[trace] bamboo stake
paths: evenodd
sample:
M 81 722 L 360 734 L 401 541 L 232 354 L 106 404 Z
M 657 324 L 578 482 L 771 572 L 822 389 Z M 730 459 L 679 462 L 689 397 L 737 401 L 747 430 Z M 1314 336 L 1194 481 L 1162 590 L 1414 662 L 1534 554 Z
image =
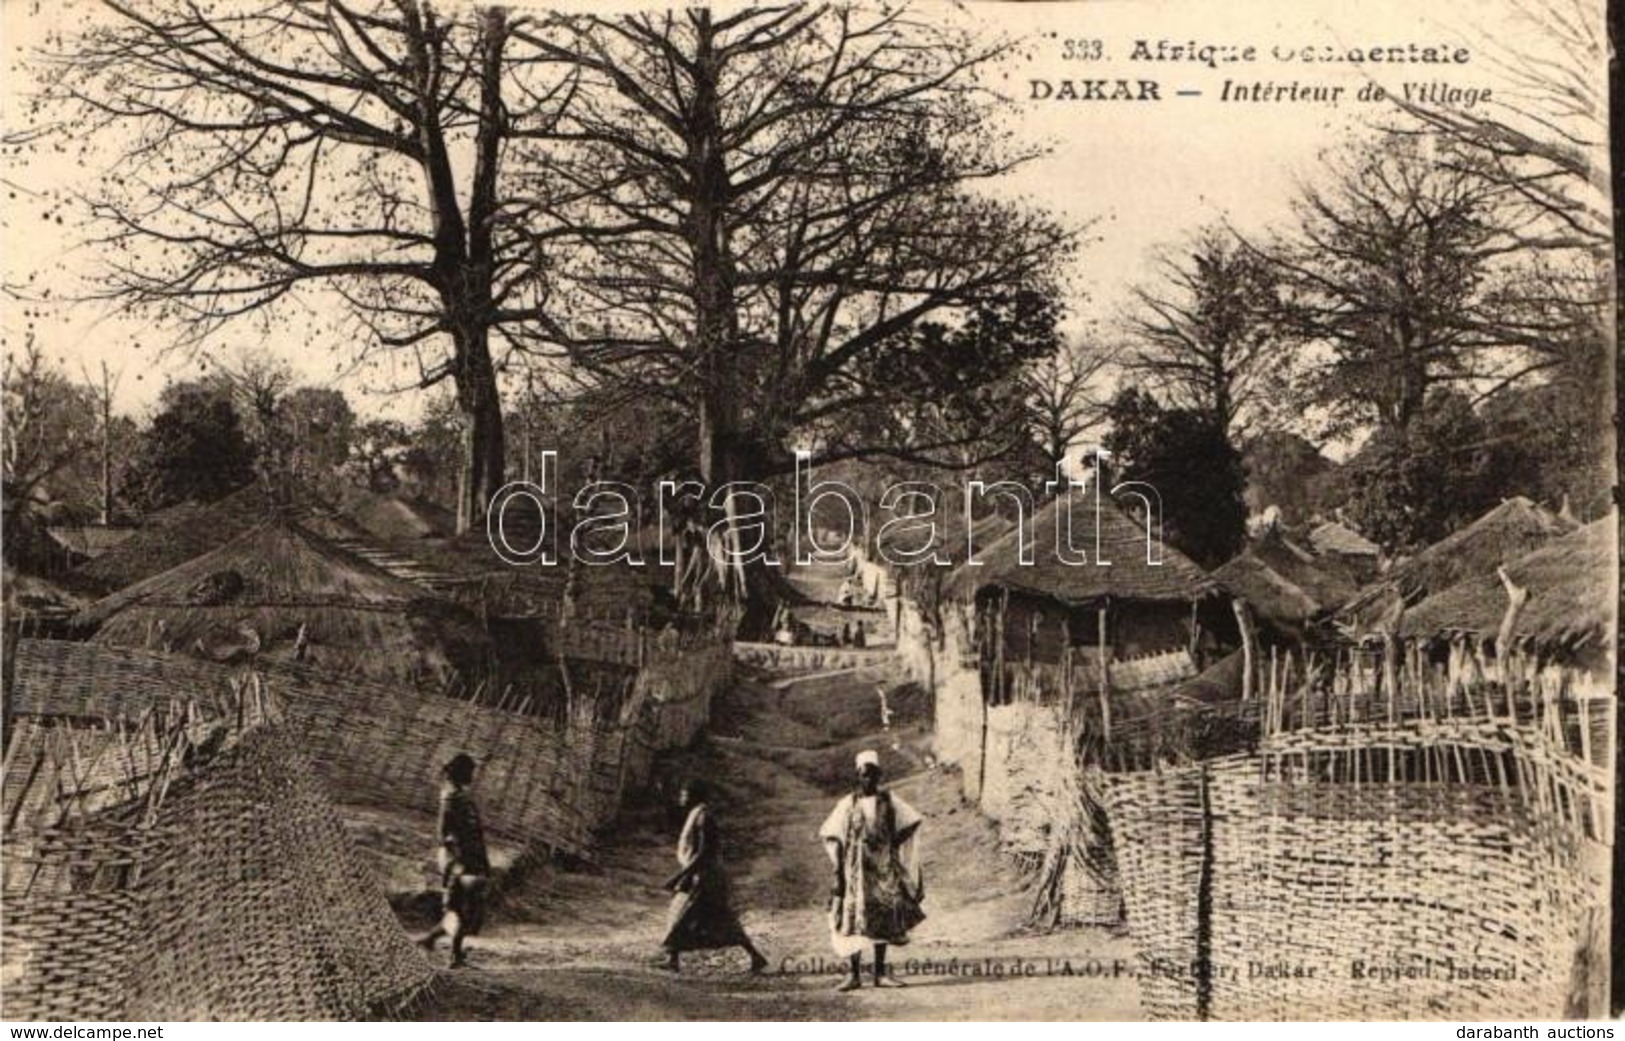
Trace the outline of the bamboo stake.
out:
M 1107 608 L 1103 605 L 1097 610 L 1099 673 L 1100 685 L 1099 696 L 1101 706 L 1103 735 L 1109 743 L 1111 735 L 1112 721 L 1110 699 L 1111 683 L 1110 685 L 1109 649 L 1107 623 Z
M 1255 638 L 1248 610 L 1244 602 L 1234 598 L 1231 602 L 1233 612 L 1237 620 L 1242 641 L 1243 661 L 1243 677 L 1242 702 L 1251 702 L 1254 692 Z

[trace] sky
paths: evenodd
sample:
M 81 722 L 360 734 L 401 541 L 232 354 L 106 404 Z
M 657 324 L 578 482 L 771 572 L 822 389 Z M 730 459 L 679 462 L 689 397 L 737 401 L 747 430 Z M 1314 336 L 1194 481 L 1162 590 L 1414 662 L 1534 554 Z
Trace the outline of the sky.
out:
M 1320 154 L 1355 139 L 1393 111 L 1388 104 L 1354 99 L 1372 82 L 1395 92 L 1406 82 L 1443 82 L 1464 91 L 1507 87 L 1484 41 L 1525 31 L 1510 0 L 1460 0 L 1425 14 L 1415 3 L 1387 0 L 1248 0 L 1246 4 L 1190 0 L 1082 0 L 1024 3 L 986 0 L 962 4 L 922 3 L 917 10 L 1022 38 L 1018 54 L 1000 66 L 991 84 L 1012 99 L 1008 118 L 1021 138 L 1050 145 L 1051 153 L 1019 171 L 994 190 L 1045 207 L 1086 232 L 1086 244 L 1071 275 L 1069 331 L 1110 330 L 1131 285 L 1146 277 L 1157 250 L 1178 245 L 1204 224 L 1223 220 L 1251 234 L 1286 222 L 1296 185 L 1314 176 Z M 31 320 L 47 350 L 74 372 L 107 362 L 121 377 L 115 406 L 133 414 L 149 411 L 166 380 L 198 373 L 200 359 L 167 350 L 177 331 L 137 322 L 100 304 L 35 300 L 26 304 L 0 299 L 8 351 Z M 4 269 L 11 284 L 36 271 L 34 286 L 52 285 L 58 298 L 95 271 L 96 252 L 76 245 L 85 231 L 53 218 L 38 191 L 84 185 L 105 171 L 56 156 L 8 156 L 3 202 Z M 305 383 L 342 388 L 362 414 L 410 418 L 421 408 L 424 394 L 388 392 L 410 381 L 413 372 L 356 368 L 349 347 L 291 321 L 269 331 L 245 323 L 231 330 L 215 350 L 228 356 L 239 347 L 263 348 L 287 360 Z M 8 128 L 18 126 L 32 84 L 18 62 L 55 29 L 81 22 L 92 11 L 83 1 L 48 7 L 28 0 L 0 0 L 0 39 L 5 61 L 0 117 Z M 1349 49 L 1411 45 L 1470 49 L 1468 62 L 1446 66 L 1304 61 Z M 1221 100 L 1225 83 L 1343 87 L 1341 102 Z M 1068 89 L 1086 95 L 1085 80 L 1104 80 L 1109 94 L 1122 79 L 1138 94 L 1140 81 L 1155 81 L 1157 101 L 1062 100 Z M 1151 55 L 1162 45 L 1163 61 L 1133 59 L 1141 40 Z M 1188 59 L 1188 51 L 1212 47 L 1213 63 Z

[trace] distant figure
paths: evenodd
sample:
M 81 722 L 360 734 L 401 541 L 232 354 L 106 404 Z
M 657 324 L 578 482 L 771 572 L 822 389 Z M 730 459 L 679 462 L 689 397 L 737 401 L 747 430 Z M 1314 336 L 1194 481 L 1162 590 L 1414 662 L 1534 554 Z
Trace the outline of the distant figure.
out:
M 860 648 L 866 648 L 866 634 L 865 623 L 860 619 L 856 624 L 852 637 L 852 642 L 855 647 Z
M 731 904 L 731 887 L 722 863 L 722 848 L 716 820 L 708 803 L 709 788 L 700 780 L 687 782 L 679 794 L 679 805 L 689 810 L 675 853 L 680 869 L 664 883 L 675 894 L 669 907 L 667 930 L 661 947 L 667 956 L 666 968 L 676 973 L 680 968 L 680 952 L 740 946 L 751 958 L 749 972 L 759 975 L 769 962 L 751 942 Z
M 440 936 L 449 936 L 451 940 L 451 968 L 457 968 L 466 965 L 463 944 L 466 936 L 477 935 L 483 923 L 490 866 L 480 818 L 471 790 L 476 768 L 474 759 L 465 753 L 458 753 L 443 768 L 444 781 L 441 789 L 438 827 L 440 842 L 437 857 L 441 872 L 443 914 L 440 923 L 418 942 L 427 950 L 433 951 Z
M 796 642 L 796 621 L 792 611 L 786 609 L 779 624 L 775 629 L 774 638 L 775 643 L 785 646 L 793 646 Z
M 852 642 L 852 634 L 850 624 L 843 621 L 839 636 L 839 646 L 850 646 Z
M 902 987 L 903 982 L 887 974 L 885 961 L 887 945 L 908 943 L 909 931 L 926 917 L 920 905 L 923 895 L 923 878 L 919 869 L 917 836 L 922 817 L 899 797 L 881 788 L 879 753 L 867 749 L 856 756 L 857 788 L 839 801 L 819 831 L 835 871 L 830 907 L 832 944 L 837 954 L 850 958 L 850 975 L 836 988 L 844 993 L 861 987 L 861 957 L 864 946 L 874 947 L 873 976 L 875 987 Z

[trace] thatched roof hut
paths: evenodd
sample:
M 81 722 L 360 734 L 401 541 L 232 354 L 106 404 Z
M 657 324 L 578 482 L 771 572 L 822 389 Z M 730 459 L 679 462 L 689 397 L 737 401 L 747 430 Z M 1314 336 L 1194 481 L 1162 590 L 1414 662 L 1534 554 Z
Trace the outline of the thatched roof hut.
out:
M 101 593 L 111 593 L 159 574 L 220 547 L 280 513 L 298 517 L 302 525 L 324 538 L 361 533 L 327 504 L 305 489 L 295 489 L 285 494 L 274 494 L 256 482 L 209 504 L 181 503 L 158 512 L 133 534 L 74 571 L 75 580 Z
M 1226 591 L 1248 603 L 1259 617 L 1278 628 L 1298 632 L 1348 600 L 1357 591 L 1354 579 L 1335 558 L 1319 557 L 1273 530 L 1214 572 L 1213 577 Z
M 1322 555 L 1333 555 L 1354 558 L 1369 558 L 1374 561 L 1380 554 L 1380 547 L 1341 522 L 1331 521 L 1318 525 L 1309 532 L 1308 538 L 1316 553 Z
M 381 540 L 407 540 L 449 537 L 455 533 L 456 517 L 453 512 L 421 498 L 397 494 L 382 494 L 358 490 L 345 496 L 340 506 L 343 514 L 369 535 Z
M 1024 531 L 1034 549 L 1030 566 L 1019 559 L 1021 532 L 1011 529 L 976 554 L 980 563 L 965 563 L 956 569 L 947 586 L 951 595 L 967 598 L 992 587 L 1053 599 L 1073 606 L 1096 605 L 1115 600 L 1190 603 L 1219 591 L 1213 579 L 1185 555 L 1148 534 L 1148 525 L 1132 519 L 1111 501 L 1102 502 L 1091 486 L 1091 491 L 1053 501 L 1040 510 Z M 1065 530 L 1062 512 L 1070 503 L 1072 540 L 1089 559 L 1085 564 L 1070 563 L 1058 553 L 1057 530 Z M 1100 554 L 1097 559 L 1095 534 L 1098 524 Z
M 643 567 L 622 563 L 598 565 L 580 563 L 572 567 L 564 558 L 551 565 L 520 566 L 505 562 L 492 547 L 484 529 L 450 539 L 394 540 L 384 544 L 449 577 L 435 585 L 436 593 L 479 614 L 494 617 L 571 617 L 623 621 L 629 616 L 639 622 L 648 621 L 661 605 L 660 589 L 670 583 L 670 568 L 658 566 L 658 550 L 646 551 Z M 560 554 L 569 554 L 568 533 L 560 536 Z
M 250 529 L 216 549 L 93 603 L 76 615 L 75 624 L 96 629 L 94 640 L 119 647 L 168 647 L 216 660 L 256 656 L 302 660 L 330 672 L 439 690 L 478 670 L 489 657 L 490 641 L 474 616 L 326 542 L 297 522 L 279 517 Z
M 92 524 L 57 524 L 46 527 L 47 534 L 58 544 L 79 558 L 86 560 L 96 559 L 135 535 L 139 529 L 127 526 Z
M 1560 537 L 1504 565 L 1507 578 L 1531 595 L 1515 619 L 1513 635 L 1542 653 L 1569 656 L 1589 650 L 1604 650 L 1613 631 L 1618 573 L 1616 559 L 1617 519 L 1610 516 Z M 1508 606 L 1508 593 L 1499 575 L 1493 569 L 1431 595 L 1406 611 L 1399 624 L 1400 636 L 1415 639 L 1446 638 L 1459 634 L 1474 637 L 1496 637 Z
M 982 620 L 977 629 L 982 654 L 994 662 L 1058 663 L 1083 652 L 1098 666 L 1193 647 L 1199 624 L 1211 632 L 1230 612 L 1199 619 L 1197 605 L 1220 591 L 1216 583 L 1194 562 L 1149 534 L 1146 525 L 1132 519 L 1113 503 L 1100 501 L 1092 490 L 1046 504 L 1023 530 L 1012 529 L 955 570 L 944 585 L 944 598 L 972 604 Z M 1069 507 L 1072 545 L 1085 554 L 1088 562 L 1077 563 L 1075 554 L 1063 554 L 1056 533 L 1064 530 Z M 1031 541 L 1031 563 L 1020 560 L 1022 537 Z
M 3 611 L 8 622 L 26 618 L 65 618 L 81 607 L 85 602 L 83 597 L 51 580 L 24 572 L 7 563 L 0 575 L 0 585 L 3 589 Z
M 1519 496 L 1506 500 L 1470 524 L 1403 561 L 1396 563 L 1381 579 L 1368 585 L 1338 613 L 1339 623 L 1358 638 L 1370 632 L 1397 609 L 1399 600 L 1409 605 L 1464 580 L 1493 573 L 1495 568 L 1574 530 L 1576 524 Z

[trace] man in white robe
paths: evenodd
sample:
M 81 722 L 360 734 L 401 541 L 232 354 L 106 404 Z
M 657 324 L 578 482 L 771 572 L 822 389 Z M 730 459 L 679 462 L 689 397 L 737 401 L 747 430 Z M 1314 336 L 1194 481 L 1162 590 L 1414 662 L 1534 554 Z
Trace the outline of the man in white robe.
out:
M 832 943 L 837 954 L 850 958 L 850 976 L 837 988 L 845 992 L 861 987 L 861 956 L 866 945 L 874 947 L 873 976 L 876 987 L 903 986 L 902 982 L 887 973 L 885 959 L 888 945 L 908 943 L 909 931 L 926 917 L 919 904 L 923 898 L 923 881 L 919 864 L 918 834 L 922 816 L 902 799 L 880 786 L 881 773 L 878 753 L 867 749 L 856 757 L 858 787 L 839 801 L 818 832 L 836 872 L 830 908 Z

